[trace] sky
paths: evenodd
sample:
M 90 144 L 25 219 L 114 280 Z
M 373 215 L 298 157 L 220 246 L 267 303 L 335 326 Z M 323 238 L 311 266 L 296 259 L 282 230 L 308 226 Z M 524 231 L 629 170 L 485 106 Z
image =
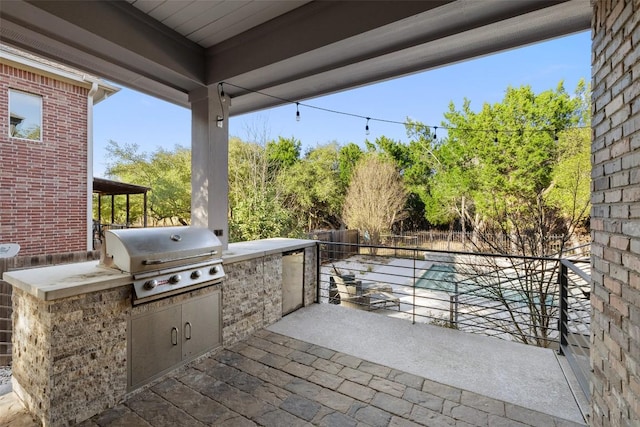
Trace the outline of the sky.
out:
M 300 101 L 305 104 L 366 117 L 402 122 L 408 118 L 432 126 L 440 126 L 451 101 L 457 107 L 461 107 L 465 97 L 471 101 L 471 108 L 476 111 L 485 103 L 493 104 L 502 100 L 507 87 L 531 86 L 536 93 L 555 88 L 561 80 L 567 92 L 573 93 L 580 79 L 591 82 L 591 32 L 583 32 L 572 35 L 427 71 L 326 96 Z M 94 106 L 94 176 L 103 178 L 109 160 L 105 149 L 110 140 L 123 144 L 138 144 L 140 152 L 150 153 L 160 148 L 171 150 L 177 145 L 190 147 L 191 119 L 190 110 L 117 85 L 122 90 Z M 373 141 L 381 135 L 404 142 L 408 141 L 404 125 L 369 121 L 370 134 L 365 133 L 365 119 L 300 107 L 301 121 L 296 121 L 296 106 L 292 104 L 229 118 L 229 134 L 247 141 L 255 141 L 255 135 L 261 135 L 259 139 L 295 138 L 301 141 L 303 152 L 318 145 L 335 141 L 342 145 L 353 142 L 363 147 L 366 139 Z

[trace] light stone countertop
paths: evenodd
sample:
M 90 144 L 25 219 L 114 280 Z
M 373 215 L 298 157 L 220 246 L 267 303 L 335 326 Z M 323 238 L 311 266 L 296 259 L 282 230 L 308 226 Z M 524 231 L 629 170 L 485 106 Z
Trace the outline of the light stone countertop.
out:
M 57 265 L 5 272 L 1 278 L 8 283 L 42 300 L 49 301 L 114 288 L 132 283 L 131 274 L 100 266 L 98 261 Z M 222 257 L 224 265 L 279 253 L 293 251 L 313 246 L 318 242 L 314 240 L 291 239 L 285 238 L 274 238 L 261 240 L 235 243 L 229 244 L 229 249 L 224 251 Z
M 228 245 L 228 249 L 224 251 L 222 256 L 224 265 L 260 257 L 302 249 L 313 246 L 317 244 L 317 240 L 312 240 L 285 238 L 273 238 L 267 239 L 243 242 L 231 243 Z
M 100 267 L 98 261 L 91 261 L 87 262 L 66 264 L 5 272 L 2 277 L 9 284 L 43 300 L 48 301 L 82 294 L 86 293 L 114 288 L 132 283 L 131 275 L 111 268 Z

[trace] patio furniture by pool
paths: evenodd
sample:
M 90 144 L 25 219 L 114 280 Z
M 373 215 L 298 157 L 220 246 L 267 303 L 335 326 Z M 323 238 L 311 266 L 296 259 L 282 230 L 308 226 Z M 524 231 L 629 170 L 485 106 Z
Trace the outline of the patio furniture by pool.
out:
M 378 284 L 374 282 L 364 282 L 360 280 L 355 280 L 354 276 L 338 275 L 331 276 L 336 285 L 340 298 L 340 304 L 355 308 L 371 310 L 381 308 L 396 307 L 400 311 L 400 301 L 393 293 L 391 286 L 384 284 Z

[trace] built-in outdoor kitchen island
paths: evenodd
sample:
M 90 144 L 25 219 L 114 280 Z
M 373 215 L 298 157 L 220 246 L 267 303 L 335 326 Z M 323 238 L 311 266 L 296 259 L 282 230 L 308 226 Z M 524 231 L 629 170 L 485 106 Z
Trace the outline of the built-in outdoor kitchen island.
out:
M 154 380 L 192 360 L 238 342 L 255 331 L 275 322 L 288 312 L 316 302 L 317 252 L 315 240 L 268 239 L 231 244 L 222 254 L 223 279 L 182 292 L 138 303 L 131 273 L 102 266 L 96 261 L 6 272 L 2 278 L 13 286 L 13 389 L 31 413 L 47 427 L 75 424 L 119 403 Z M 151 289 L 176 280 L 176 274 L 170 272 L 166 280 L 158 279 L 145 287 Z

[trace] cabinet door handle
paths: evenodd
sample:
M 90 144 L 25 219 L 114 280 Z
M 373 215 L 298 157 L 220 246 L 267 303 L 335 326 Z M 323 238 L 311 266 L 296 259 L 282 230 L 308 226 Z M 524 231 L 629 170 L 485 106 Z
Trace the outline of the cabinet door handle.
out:
M 178 332 L 179 334 L 178 328 L 174 326 L 171 330 L 171 341 L 173 346 L 178 345 Z
M 191 339 L 191 330 L 192 326 L 190 322 L 186 322 L 185 325 L 185 333 L 184 333 L 186 341 Z M 188 330 L 187 328 L 188 326 Z

